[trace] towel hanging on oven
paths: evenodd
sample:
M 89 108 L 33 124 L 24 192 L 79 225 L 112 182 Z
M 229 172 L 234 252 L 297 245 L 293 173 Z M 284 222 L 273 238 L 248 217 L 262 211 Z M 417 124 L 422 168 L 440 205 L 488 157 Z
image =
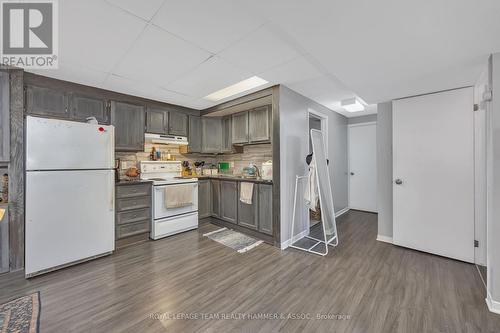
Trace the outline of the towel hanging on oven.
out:
M 194 186 L 191 182 L 187 184 L 183 184 L 171 185 L 165 187 L 165 205 L 167 209 L 178 208 L 193 205 L 193 196 Z

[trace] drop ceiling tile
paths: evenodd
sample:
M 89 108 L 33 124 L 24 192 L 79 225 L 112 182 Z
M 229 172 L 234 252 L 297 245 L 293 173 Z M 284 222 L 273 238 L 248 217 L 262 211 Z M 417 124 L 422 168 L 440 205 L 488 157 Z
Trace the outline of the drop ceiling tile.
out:
M 157 27 L 151 25 L 146 29 L 114 71 L 113 73 L 123 77 L 149 82 L 161 86 L 166 85 L 203 62 L 210 57 L 210 53 L 202 50 L 164 31 Z
M 218 57 L 214 56 L 179 79 L 166 86 L 166 88 L 174 91 L 193 96 L 202 97 L 243 80 L 252 76 L 252 74 L 238 68 Z
M 108 72 L 126 52 L 145 27 L 145 22 L 101 0 L 66 0 L 59 2 L 60 33 L 59 54 L 60 61 L 64 61 L 81 64 Z
M 351 91 L 340 85 L 335 83 L 325 75 L 319 77 L 313 78 L 288 85 L 288 87 L 297 92 L 316 101 L 321 104 L 325 105 L 329 103 L 334 103 L 343 99 L 355 97 L 355 94 Z
M 153 23 L 172 33 L 205 49 L 213 53 L 217 53 L 243 37 L 263 24 L 263 20 L 250 15 L 247 11 L 234 0 L 187 0 L 183 1 L 167 0 L 153 20 Z
M 300 56 L 290 61 L 266 71 L 258 74 L 258 76 L 266 80 L 275 84 L 291 84 L 321 76 L 321 72 L 318 70 L 311 64 L 302 56 Z
M 287 62 L 300 55 L 295 49 L 276 34 L 265 26 L 263 26 L 246 37 L 223 51 L 219 55 L 223 58 L 240 67 L 251 71 L 255 73 L 263 72 L 276 66 Z
M 164 1 L 165 0 L 150 0 L 146 1 L 128 0 L 105 0 L 110 3 L 123 9 L 147 21 L 150 21 L 154 15 L 160 8 Z
M 78 65 L 65 62 L 61 61 L 58 69 L 44 70 L 45 69 L 33 70 L 28 70 L 28 71 L 36 74 L 53 78 L 72 82 L 85 85 L 94 86 L 99 85 L 103 83 L 108 74 L 104 72 L 89 68 L 84 65 L 78 64 Z
M 167 90 L 149 83 L 130 79 L 114 75 L 109 75 L 105 81 L 103 87 L 105 89 L 140 97 L 178 105 L 185 105 L 195 99 L 194 97 L 188 96 Z

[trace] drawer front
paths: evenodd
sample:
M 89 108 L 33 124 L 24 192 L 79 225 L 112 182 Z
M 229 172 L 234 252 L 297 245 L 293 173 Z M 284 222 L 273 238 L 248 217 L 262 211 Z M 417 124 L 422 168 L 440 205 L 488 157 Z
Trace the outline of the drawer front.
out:
M 124 225 L 120 225 L 116 226 L 116 239 L 119 239 L 150 231 L 150 220 L 146 220 L 142 221 L 137 222 Z
M 145 197 L 134 197 L 117 199 L 116 204 L 116 210 L 117 212 L 130 210 L 143 208 L 147 208 L 151 207 L 151 198 L 152 197 L 149 196 Z
M 138 184 L 136 185 L 125 185 L 117 186 L 116 191 L 116 197 L 119 198 L 124 198 L 140 196 L 149 196 L 151 191 L 151 184 Z
M 116 224 L 118 225 L 130 223 L 135 222 L 142 220 L 147 220 L 145 219 L 151 220 L 151 209 L 149 208 L 144 208 L 146 209 L 141 209 L 130 211 L 121 212 L 117 213 L 116 218 Z

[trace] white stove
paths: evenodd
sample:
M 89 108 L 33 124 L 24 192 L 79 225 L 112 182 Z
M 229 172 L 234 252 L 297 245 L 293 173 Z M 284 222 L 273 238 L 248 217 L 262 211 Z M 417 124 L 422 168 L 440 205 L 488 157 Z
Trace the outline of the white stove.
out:
M 153 220 L 151 230 L 151 238 L 156 240 L 168 236 L 185 231 L 198 228 L 198 182 L 197 178 L 181 178 L 182 168 L 180 161 L 140 161 L 141 179 L 149 180 L 153 181 Z M 181 205 L 173 207 L 169 206 L 169 199 L 181 193 L 191 192 L 189 200 Z

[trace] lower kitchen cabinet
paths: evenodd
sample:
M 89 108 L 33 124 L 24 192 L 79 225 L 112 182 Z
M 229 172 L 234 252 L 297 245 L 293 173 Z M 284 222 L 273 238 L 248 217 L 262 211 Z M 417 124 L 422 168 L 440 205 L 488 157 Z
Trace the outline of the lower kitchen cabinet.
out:
M 258 196 L 258 192 L 259 184 L 253 184 L 253 189 L 252 204 L 243 203 L 240 199 L 241 187 L 242 183 L 240 181 L 238 184 L 238 209 L 237 213 L 238 219 L 238 224 L 248 228 L 257 230 L 259 226 L 258 223 L 259 207 L 258 205 L 259 201 Z
M 220 181 L 218 180 L 210 180 L 211 203 L 211 215 L 214 217 L 219 218 L 220 216 Z
M 266 184 L 259 184 L 258 187 L 258 224 L 259 225 L 258 230 L 263 233 L 273 235 L 273 186 Z
M 273 184 L 254 183 L 253 190 L 252 204 L 247 204 L 240 201 L 241 187 L 242 181 L 210 179 L 211 180 L 199 180 L 199 214 L 200 218 L 210 216 L 245 228 L 250 229 L 262 234 L 273 236 Z M 207 204 L 212 210 L 205 215 L 206 211 L 205 208 Z M 210 195 L 204 195 L 207 191 Z
M 225 221 L 236 224 L 238 216 L 237 217 L 238 205 L 237 203 L 238 199 L 238 187 L 236 181 L 220 181 L 220 218 Z
M 115 236 L 116 240 L 121 240 L 133 236 L 150 232 L 152 218 L 151 183 L 137 182 L 125 182 L 117 184 L 116 189 L 116 201 Z
M 198 190 L 198 214 L 200 219 L 205 218 L 211 216 L 211 207 L 212 203 L 211 196 L 211 181 L 207 179 L 203 180 L 199 180 L 198 185 L 199 185 Z

